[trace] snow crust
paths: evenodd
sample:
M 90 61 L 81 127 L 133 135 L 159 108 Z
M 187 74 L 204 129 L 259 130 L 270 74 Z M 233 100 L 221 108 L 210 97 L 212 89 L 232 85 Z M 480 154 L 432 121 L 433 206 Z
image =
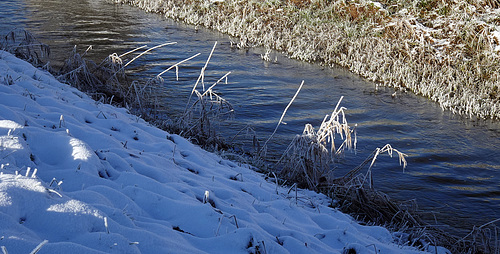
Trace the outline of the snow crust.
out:
M 36 68 L 4 51 L 0 51 L 0 245 L 10 253 L 28 253 L 41 244 L 39 253 L 307 253 L 341 253 L 349 248 L 359 253 L 421 253 L 414 249 L 397 244 L 390 233 L 382 227 L 358 225 L 350 216 L 328 207 L 330 201 L 326 196 L 305 190 L 291 191 L 277 186 L 246 166 L 225 160 L 196 146 L 179 136 L 157 129 L 124 109 L 98 103 L 76 89 L 61 83 L 48 73 Z

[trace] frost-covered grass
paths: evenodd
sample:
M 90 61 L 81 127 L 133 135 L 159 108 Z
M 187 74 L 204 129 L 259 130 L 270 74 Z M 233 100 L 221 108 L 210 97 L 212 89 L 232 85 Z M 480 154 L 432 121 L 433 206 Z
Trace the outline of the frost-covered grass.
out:
M 291 193 L 285 188 L 270 182 L 247 166 L 225 160 L 190 143 L 180 136 L 167 133 L 128 113 L 126 109 L 97 102 L 78 90 L 62 83 L 46 72 L 36 68 L 4 51 L 0 51 L 0 245 L 3 252 L 14 253 L 119 253 L 353 253 L 419 253 L 416 249 L 405 246 L 405 236 L 394 235 L 382 227 L 360 225 L 349 216 L 329 207 L 331 200 L 324 195 L 301 189 Z M 437 250 L 428 244 L 422 250 Z M 445 254 L 441 247 L 436 249 Z
M 500 10 L 498 1 L 491 0 L 453 1 L 422 0 L 418 1 L 396 0 L 369 1 L 365 0 L 344 1 L 338 0 L 228 0 L 220 1 L 198 0 L 109 0 L 118 3 L 129 3 L 151 12 L 161 13 L 170 18 L 192 24 L 205 26 L 240 38 L 237 47 L 256 45 L 281 51 L 293 58 L 330 65 L 337 64 L 381 84 L 399 88 L 404 91 L 409 90 L 438 102 L 445 109 L 471 117 L 490 118 L 500 118 L 499 72 L 500 66 Z

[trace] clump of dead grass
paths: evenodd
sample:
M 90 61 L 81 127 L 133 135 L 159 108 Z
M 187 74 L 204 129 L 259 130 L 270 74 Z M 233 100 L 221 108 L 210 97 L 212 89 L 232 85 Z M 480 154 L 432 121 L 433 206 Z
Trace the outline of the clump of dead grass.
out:
M 206 84 L 205 76 L 205 72 L 218 42 L 215 42 L 213 47 L 204 66 L 201 68 L 200 73 L 192 89 L 189 97 L 186 103 L 186 107 L 182 115 L 176 118 L 172 121 L 166 124 L 165 127 L 169 132 L 178 134 L 188 139 L 192 142 L 199 145 L 208 150 L 218 151 L 228 149 L 229 145 L 219 134 L 218 130 L 220 121 L 232 118 L 234 114 L 234 108 L 227 100 L 222 97 L 214 90 L 215 86 L 224 82 L 227 83 L 227 79 L 231 72 L 227 73 L 211 84 Z M 162 81 L 161 75 L 174 68 L 178 71 L 177 67 L 178 65 L 199 55 L 199 53 L 168 68 L 155 78 Z
M 29 31 L 22 29 L 14 29 L 4 36 L 0 42 L 0 49 L 1 49 L 10 53 L 21 59 L 25 60 L 35 66 L 39 67 L 43 65 L 48 69 L 48 60 L 50 53 L 50 47 L 36 39 Z
M 352 136 L 354 131 L 349 126 L 345 117 L 344 108 L 339 106 L 342 100 L 342 96 L 336 107 L 331 114 L 326 116 L 318 130 L 315 130 L 312 125 L 306 123 L 303 133 L 295 137 L 284 153 L 278 164 L 280 167 L 279 174 L 282 178 L 294 181 L 299 183 L 299 187 L 317 190 L 322 186 L 331 185 L 334 178 L 331 166 L 337 156 L 341 155 L 345 149 L 349 149 L 353 147 L 353 141 Z M 336 147 L 336 135 L 341 139 L 341 144 Z
M 155 49 L 176 43 L 173 42 L 169 42 L 149 48 L 142 46 L 120 55 L 114 53 L 110 55 L 98 64 L 93 61 L 88 59 L 86 56 L 91 53 L 92 47 L 89 47 L 81 53 L 77 52 L 76 45 L 57 75 L 58 80 L 69 84 L 88 94 L 94 99 L 101 102 L 127 108 L 132 113 L 142 116 L 146 119 L 154 119 L 157 111 L 157 105 L 154 93 L 154 87 L 155 83 L 154 79 L 147 80 L 143 82 L 129 78 L 125 71 L 127 66 L 134 62 L 138 58 Z

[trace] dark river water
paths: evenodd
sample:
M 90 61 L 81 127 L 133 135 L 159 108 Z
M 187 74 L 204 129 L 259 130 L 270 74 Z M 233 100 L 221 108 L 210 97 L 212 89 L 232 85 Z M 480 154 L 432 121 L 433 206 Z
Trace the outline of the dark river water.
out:
M 102 0 L 0 0 L 0 35 L 4 35 L 14 28 L 25 28 L 51 47 L 53 66 L 66 57 L 75 45 L 81 53 L 92 44 L 89 56 L 98 62 L 113 52 L 120 54 L 141 45 L 151 46 L 173 41 L 177 44 L 161 48 L 141 58 L 131 65 L 130 71 L 140 77 L 152 77 L 171 65 L 198 52 L 202 54 L 179 68 L 179 81 L 175 81 L 175 72 L 171 71 L 164 75 L 165 84 L 157 89 L 162 103 L 174 118 L 183 110 L 192 87 L 216 40 L 218 45 L 207 69 L 205 80 L 209 85 L 231 70 L 228 82 L 217 85 L 215 90 L 233 105 L 236 112 L 235 119 L 226 123 L 221 134 L 229 138 L 245 126 L 251 126 L 256 132 L 260 140 L 265 140 L 274 129 L 284 109 L 303 79 L 304 87 L 290 108 L 271 145 L 274 154 L 279 154 L 296 134 L 301 133 L 306 122 L 318 126 L 326 114 L 331 113 L 340 97 L 345 96 L 341 106 L 347 107 L 346 116 L 351 125 L 357 124 L 358 144 L 356 152 L 347 152 L 344 160 L 338 166 L 338 175 L 358 165 L 375 149 L 389 143 L 395 148 L 407 154 L 408 166 L 404 173 L 396 158 L 380 157 L 374 169 L 374 183 L 376 188 L 399 200 L 417 199 L 420 208 L 434 213 L 438 223 L 443 225 L 443 229 L 463 235 L 475 225 L 479 226 L 500 217 L 500 122 L 471 120 L 442 110 L 438 105 L 424 98 L 398 91 L 393 98 L 394 89 L 380 88 L 341 68 L 326 68 L 316 65 L 291 60 L 276 52 L 271 53 L 271 59 L 277 59 L 277 63 L 264 62 L 259 55 L 266 51 L 260 47 L 243 50 L 232 48 L 229 36 L 165 19 L 158 15 L 145 13 L 132 7 L 109 4 Z

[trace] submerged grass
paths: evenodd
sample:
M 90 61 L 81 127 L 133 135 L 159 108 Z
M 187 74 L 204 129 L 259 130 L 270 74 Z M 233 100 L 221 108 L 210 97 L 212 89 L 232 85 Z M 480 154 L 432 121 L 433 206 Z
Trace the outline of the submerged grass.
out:
M 341 65 L 352 71 L 380 84 L 412 91 L 439 103 L 443 109 L 473 117 L 499 119 L 500 115 L 499 69 L 500 37 L 499 3 L 495 0 L 446 1 L 436 0 L 383 0 L 376 2 L 360 0 L 349 1 L 335 0 L 232 0 L 218 1 L 196 0 L 109 0 L 118 3 L 132 4 L 150 12 L 161 13 L 170 18 L 192 24 L 208 27 L 240 38 L 239 46 L 257 45 L 275 49 L 297 59 L 329 65 Z

